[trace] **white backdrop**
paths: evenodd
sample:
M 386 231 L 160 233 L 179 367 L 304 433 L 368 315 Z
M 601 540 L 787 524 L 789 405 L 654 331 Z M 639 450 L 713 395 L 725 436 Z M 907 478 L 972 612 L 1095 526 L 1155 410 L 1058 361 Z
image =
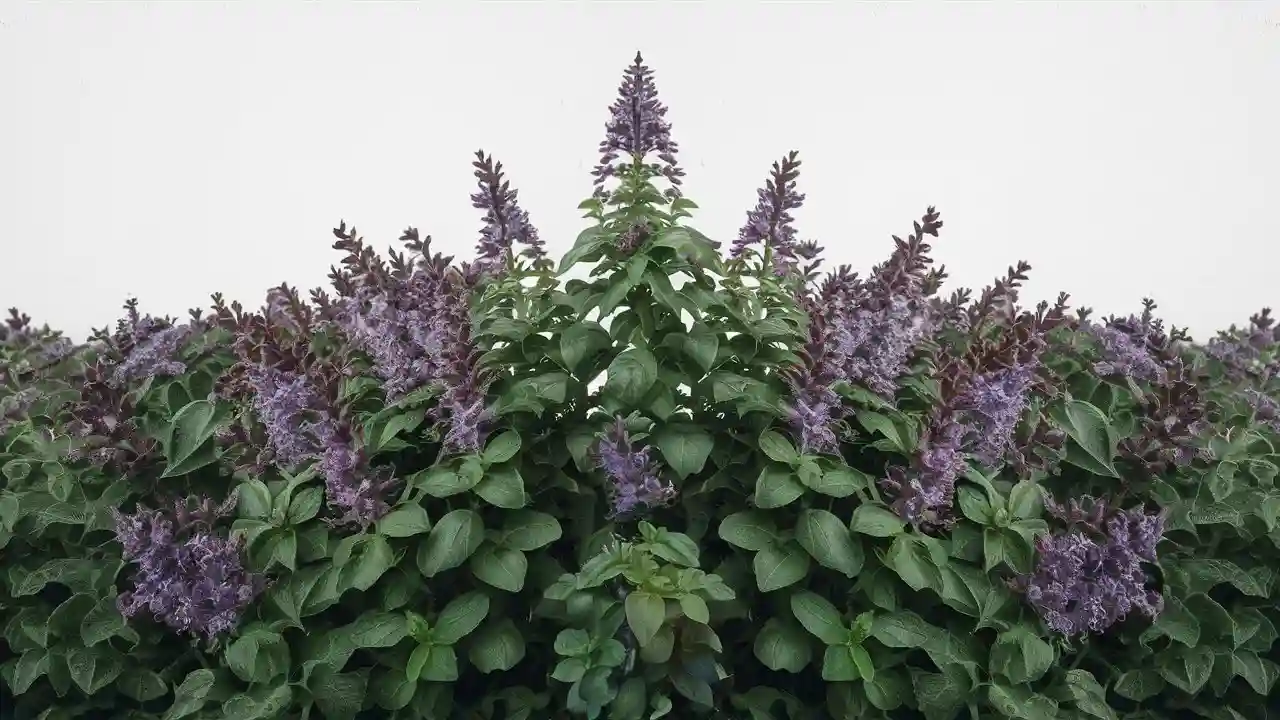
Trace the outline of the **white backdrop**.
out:
M 622 71 L 639 48 L 655 71 L 688 175 L 687 194 L 703 207 L 692 224 L 725 242 L 736 234 L 772 161 L 794 147 L 802 156 L 800 234 L 826 244 L 829 261 L 869 268 L 931 203 L 947 223 L 935 252 L 959 284 L 980 286 L 1019 258 L 1035 265 L 1026 299 L 1048 298 L 1061 289 L 1105 313 L 1134 311 L 1147 293 L 1200 338 L 1280 298 L 1275 278 L 1280 230 L 1280 9 L 1275 2 L 1023 3 L 473 2 L 416 3 L 0 3 L 0 305 L 15 305 L 76 337 L 115 320 L 124 297 L 136 294 L 149 312 L 181 314 L 216 290 L 256 307 L 269 286 L 285 281 L 307 288 L 321 284 L 334 254 L 329 229 L 345 218 L 383 249 L 412 224 L 454 253 L 470 256 L 480 220 L 470 205 L 472 152 L 482 147 L 504 162 L 528 212 L 555 254 L 565 250 L 582 225 L 574 206 L 590 193 L 589 169 Z

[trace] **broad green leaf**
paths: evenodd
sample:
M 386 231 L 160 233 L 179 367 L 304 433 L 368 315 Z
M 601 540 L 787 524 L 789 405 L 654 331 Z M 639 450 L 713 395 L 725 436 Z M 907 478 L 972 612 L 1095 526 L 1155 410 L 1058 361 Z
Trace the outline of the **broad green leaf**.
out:
M 855 646 L 841 645 L 829 645 L 826 649 L 823 657 L 822 678 L 829 682 L 849 682 L 859 679 L 860 675 L 859 667 L 854 658 Z
M 644 646 L 650 642 L 662 626 L 665 618 L 665 602 L 662 597 L 643 591 L 633 591 L 626 596 L 625 607 L 627 622 L 639 645 Z
M 840 612 L 826 598 L 807 590 L 801 590 L 791 596 L 790 605 L 793 613 L 802 626 L 825 644 L 831 645 L 843 643 L 849 634 L 843 622 Z
M 825 510 L 815 509 L 807 509 L 800 512 L 795 531 L 795 539 L 820 565 L 836 570 L 851 578 L 857 575 L 864 563 L 864 554 L 861 545 L 852 535 L 847 527 L 833 514 Z
M 577 371 L 585 360 L 612 346 L 612 340 L 606 330 L 596 322 L 582 322 L 565 328 L 561 333 L 559 344 L 562 360 L 566 369 L 572 373 Z
M 940 631 L 937 627 L 929 624 L 916 614 L 909 611 L 902 611 L 875 616 L 869 635 L 887 647 L 894 648 L 922 648 L 936 637 Z
M 767 546 L 755 554 L 753 568 L 758 588 L 761 592 L 769 592 L 786 587 L 800 580 L 807 574 L 810 565 L 809 554 L 796 543 L 792 542 L 782 546 Z
M 1095 474 L 1107 477 L 1120 477 L 1112 463 L 1116 453 L 1116 437 L 1105 415 L 1096 407 L 1087 402 L 1073 399 L 1051 408 L 1050 415 L 1070 439 L 1065 461 Z
M 450 512 L 441 518 L 431 530 L 426 541 L 420 545 L 417 557 L 417 566 L 425 577 L 433 577 L 442 571 L 458 567 L 468 559 L 479 547 L 484 538 L 484 525 L 479 515 L 472 510 L 459 509 Z
M 470 558 L 469 566 L 473 575 L 489 585 L 508 592 L 519 592 L 524 587 L 529 565 L 527 557 L 522 551 L 491 544 L 485 544 Z
M 214 438 L 218 428 L 227 415 L 226 407 L 208 400 L 197 400 L 186 405 L 174 415 L 165 438 L 164 449 L 167 465 L 161 477 L 166 478 L 184 475 L 216 462 L 219 455 Z
M 474 489 L 475 493 L 487 502 L 496 507 L 507 509 L 519 509 L 525 506 L 526 500 L 524 481 L 516 466 L 509 464 L 491 466 L 486 472 L 482 480 Z
M 1195 694 L 1208 682 L 1214 666 L 1215 658 L 1213 649 L 1209 647 L 1188 648 L 1175 646 L 1173 650 L 1157 655 L 1158 671 L 1165 680 L 1186 693 Z
M 790 467 L 780 464 L 769 464 L 763 469 L 756 482 L 754 498 L 757 507 L 763 509 L 772 509 L 786 506 L 803 495 L 805 488 L 799 481 Z
M 1065 676 L 1065 685 L 1070 696 L 1077 709 L 1091 716 L 1104 720 L 1118 720 L 1116 713 L 1106 702 L 1106 691 L 1088 671 L 1078 669 L 1068 670 Z
M 395 555 L 385 537 L 375 534 L 363 537 L 357 546 L 358 554 L 354 554 L 341 568 L 340 585 L 343 589 L 349 587 L 364 591 L 372 587 L 394 563 Z
M 468 656 L 473 666 L 482 673 L 510 670 L 524 658 L 526 651 L 526 645 L 524 637 L 510 618 L 503 618 L 497 622 L 486 625 L 473 635 L 470 643 Z
M 990 664 L 992 672 L 1001 674 L 1013 684 L 1020 685 L 1032 682 L 1043 676 L 1052 666 L 1057 656 L 1053 648 L 1025 625 L 1018 625 L 999 635 L 991 649 Z
M 695 322 L 684 339 L 684 351 L 697 365 L 703 372 L 709 372 L 715 365 L 719 349 L 719 335 L 705 324 L 700 322 Z
M 763 665 L 771 670 L 798 673 L 811 661 L 811 642 L 800 628 L 794 624 L 774 618 L 769 618 L 756 636 L 753 648 L 755 656 Z
M 892 511 L 881 506 L 865 504 L 859 506 L 854 510 L 850 524 L 851 532 L 877 537 L 891 537 L 900 535 L 904 532 L 905 522 L 902 518 Z
M 652 437 L 652 442 L 658 447 L 667 465 L 683 480 L 702 471 L 714 445 L 714 438 L 703 428 L 689 423 L 671 422 L 662 424 Z
M 215 675 L 213 671 L 208 669 L 199 669 L 189 673 L 184 679 L 174 690 L 174 701 L 164 716 L 164 720 L 177 720 L 194 714 L 200 711 L 214 685 Z
M 641 347 L 633 347 L 619 354 L 609 366 L 604 389 L 626 405 L 634 406 L 640 403 L 658 378 L 658 368 L 656 360 L 648 349 Z
M 836 466 L 827 468 L 817 475 L 812 475 L 805 473 L 798 474 L 800 481 L 810 489 L 820 494 L 831 497 L 842 498 L 852 496 L 857 490 L 867 488 L 872 484 L 869 476 L 855 469 L 845 466 Z
M 312 676 L 308 683 L 308 690 L 326 720 L 355 720 L 363 705 L 367 689 L 367 674 L 359 672 L 343 673 L 334 673 L 322 672 Z
M 1114 691 L 1121 696 L 1137 702 L 1141 702 L 1161 693 L 1166 686 L 1166 682 L 1156 670 L 1144 669 L 1126 671 L 1121 674 L 1113 686 Z
M 765 513 L 753 510 L 736 512 L 724 518 L 720 523 L 718 530 L 719 537 L 734 546 L 751 551 L 758 551 L 778 543 L 780 539 L 776 525 Z
M 488 596 L 479 592 L 472 591 L 459 596 L 446 605 L 433 625 L 431 636 L 432 642 L 438 645 L 453 645 L 476 629 L 488 614 L 490 609 L 490 602 Z
M 792 466 L 796 465 L 800 459 L 800 455 L 790 440 L 780 433 L 771 429 L 766 429 L 759 437 L 759 445 L 762 452 L 773 461 Z
M 482 459 L 485 464 L 492 465 L 503 463 L 512 459 L 521 448 L 521 438 L 518 432 L 509 429 L 491 439 L 483 450 Z
M 377 531 L 389 537 L 409 537 L 430 531 L 430 522 L 426 511 L 422 506 L 415 504 L 410 504 L 397 507 L 377 522 Z
M 450 497 L 471 490 L 483 479 L 481 474 L 459 473 L 442 466 L 437 466 L 415 474 L 409 480 L 410 485 L 423 491 L 432 497 L 441 498 Z
M 391 648 L 408 636 L 408 623 L 404 614 L 385 612 L 374 612 L 363 615 L 345 628 L 347 638 L 354 648 Z
M 124 669 L 122 657 L 113 649 L 106 645 L 100 645 L 90 648 L 71 647 L 66 652 L 66 665 L 72 681 L 87 695 L 92 695 L 116 680 Z
M 319 487 L 309 487 L 302 489 L 292 496 L 286 515 L 288 523 L 292 525 L 299 525 L 313 519 L 319 512 L 322 506 L 325 492 Z
M 546 513 L 529 510 L 518 510 L 508 515 L 503 527 L 498 543 L 504 547 L 514 550 L 527 551 L 536 550 L 560 539 L 562 535 L 561 525 L 555 517 Z

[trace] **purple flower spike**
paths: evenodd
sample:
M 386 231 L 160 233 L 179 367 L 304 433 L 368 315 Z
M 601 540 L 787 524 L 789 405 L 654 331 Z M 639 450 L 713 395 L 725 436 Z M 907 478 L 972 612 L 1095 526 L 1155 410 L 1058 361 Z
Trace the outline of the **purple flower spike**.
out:
M 117 603 L 122 616 L 131 617 L 144 609 L 175 631 L 213 638 L 232 630 L 249 604 L 266 587 L 263 579 L 248 572 L 242 563 L 240 542 L 214 535 L 210 527 L 211 518 L 187 518 L 185 523 L 164 513 L 141 509 L 133 515 L 116 514 L 116 535 L 124 550 L 124 558 L 137 566 L 134 589 L 119 596 Z
M 187 369 L 185 364 L 175 359 L 193 329 L 188 325 L 175 325 L 147 316 L 139 321 L 132 330 L 128 351 L 123 361 L 115 368 L 110 380 L 112 387 L 120 387 L 132 381 L 161 376 L 175 376 L 184 373 Z
M 598 148 L 602 156 L 599 164 L 593 171 L 597 195 L 603 194 L 603 184 L 619 172 L 614 162 L 624 155 L 634 162 L 640 162 L 651 153 L 656 153 L 660 163 L 658 170 L 673 186 L 666 192 L 669 198 L 679 197 L 684 172 L 677 165 L 678 144 L 671 138 L 671 125 L 665 118 L 668 109 L 658 98 L 653 71 L 644 64 L 641 54 L 637 53 L 634 62 L 626 71 L 618 92 L 620 96 L 610 108 L 611 117 L 606 126 L 606 136 Z
M 731 247 L 731 258 L 740 258 L 750 246 L 761 246 L 771 249 L 773 254 L 773 272 L 779 276 L 788 275 L 797 269 L 802 249 L 798 241 L 791 211 L 802 207 L 805 195 L 795 190 L 801 162 L 796 151 L 791 151 L 786 157 L 773 164 L 771 174 L 764 187 L 758 190 L 758 202 L 755 208 L 748 213 L 747 221 Z
M 649 446 L 634 449 L 624 420 L 620 415 L 608 434 L 600 439 L 596 451 L 596 463 L 611 482 L 612 517 L 629 516 L 639 511 L 664 505 L 675 497 L 675 488 L 669 483 L 663 481 L 658 464 L 651 459 Z
M 1003 460 L 1013 448 L 1014 432 L 1027 405 L 1028 393 L 1036 378 L 1033 365 L 1025 364 L 980 375 L 973 380 L 958 403 L 965 411 L 974 428 L 974 439 L 970 452 L 984 466 L 993 467 Z
M 1013 586 L 1022 591 L 1050 629 L 1068 636 L 1103 632 L 1133 612 L 1155 618 L 1162 608 L 1162 596 L 1146 587 L 1146 575 L 1141 563 L 1156 561 L 1156 548 L 1164 532 L 1164 516 L 1146 514 L 1140 508 L 1114 513 L 1102 527 L 1085 523 L 1062 534 L 1041 536 L 1037 541 L 1037 563 L 1031 575 L 1014 580 Z
M 483 272 L 497 274 L 503 271 L 513 252 L 513 245 L 518 243 L 527 246 L 521 253 L 537 262 L 546 256 L 545 246 L 536 229 L 530 223 L 528 213 L 518 206 L 518 193 L 505 178 L 502 163 L 495 161 L 481 150 L 476 153 L 477 160 L 473 162 L 479 190 L 471 195 L 472 206 L 485 212 L 484 225 L 477 248 L 477 262 Z

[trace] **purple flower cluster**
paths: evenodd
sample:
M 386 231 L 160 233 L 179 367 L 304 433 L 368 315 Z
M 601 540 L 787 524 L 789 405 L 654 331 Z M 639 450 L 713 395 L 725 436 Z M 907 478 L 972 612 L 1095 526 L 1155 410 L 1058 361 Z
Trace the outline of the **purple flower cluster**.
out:
M 304 463 L 319 460 L 321 473 L 325 479 L 327 499 L 330 505 L 342 511 L 340 522 L 351 522 L 367 527 L 390 511 L 385 496 L 391 482 L 388 469 L 371 469 L 343 424 L 336 420 L 329 404 L 308 374 L 252 365 L 246 371 L 246 378 L 252 389 L 252 404 L 267 433 L 268 444 L 278 465 L 287 469 L 293 469 Z
M 546 258 L 545 244 L 540 238 L 537 230 L 531 225 L 528 214 L 518 205 L 518 193 L 505 178 L 502 163 L 496 162 L 482 151 L 477 151 L 473 165 L 479 188 L 471 197 L 473 207 L 484 211 L 484 223 L 477 249 L 477 262 L 481 271 L 490 274 L 501 274 L 513 260 L 513 247 L 517 242 L 527 247 L 520 253 L 537 263 Z
M 471 298 L 482 271 L 478 266 L 452 267 L 452 258 L 430 253 L 430 236 L 420 241 L 416 229 L 409 228 L 402 238 L 409 250 L 419 255 L 417 263 L 400 262 L 397 268 L 389 271 L 356 236 L 354 228 L 348 233 L 344 224 L 335 230 L 335 248 L 348 251 L 347 265 L 355 270 L 339 284 L 348 287 L 334 317 L 355 346 L 374 362 L 374 372 L 383 380 L 387 401 L 394 402 L 420 388 L 433 385 L 442 392 L 434 411 L 436 419 L 447 426 L 444 442 L 445 453 L 474 452 L 481 447 L 491 419 L 486 400 L 490 377 L 478 367 L 480 353 L 471 336 Z
M 800 248 L 791 210 L 800 209 L 806 196 L 796 190 L 800 163 L 797 151 L 792 151 L 780 161 L 773 163 L 771 174 L 764 187 L 758 190 L 758 202 L 754 209 L 748 212 L 747 221 L 731 248 L 731 258 L 740 259 L 751 246 L 761 246 L 772 258 L 772 269 L 775 275 L 782 277 L 794 273 L 798 268 Z
M 137 566 L 133 589 L 118 596 L 118 607 L 124 617 L 131 617 L 144 610 L 174 630 L 212 638 L 234 629 L 246 608 L 265 587 L 263 580 L 247 571 L 242 563 L 240 542 L 215 535 L 208 514 L 183 517 L 186 503 L 182 503 L 173 515 L 142 509 L 131 515 L 116 513 L 115 533 L 123 548 L 124 558 Z
M 1013 449 L 1014 432 L 1027 405 L 1028 394 L 1036 378 L 1034 365 L 1024 364 L 1008 368 L 1003 368 L 974 377 L 957 403 L 970 423 L 971 441 L 969 453 L 985 466 L 992 467 L 1000 463 Z
M 604 196 L 603 184 L 610 178 L 618 176 L 619 168 L 616 162 L 621 156 L 633 163 L 641 163 L 649 153 L 656 153 L 659 163 L 654 169 L 673 185 L 665 194 L 671 199 L 679 197 L 684 171 L 677 166 L 678 143 L 671 138 L 671 123 L 666 120 L 667 108 L 659 99 L 653 71 L 644 64 L 641 54 L 637 53 L 633 64 L 627 68 L 618 92 L 618 98 L 610 108 L 611 116 L 606 125 L 606 135 L 599 147 L 602 158 L 593 171 L 597 196 Z
M 1062 533 L 1037 538 L 1037 562 L 1031 575 L 1015 580 L 1013 586 L 1022 591 L 1050 629 L 1068 636 L 1103 632 L 1133 612 L 1155 618 L 1162 608 L 1162 596 L 1149 588 L 1142 564 L 1156 562 L 1157 546 L 1164 532 L 1164 517 L 1134 509 L 1109 513 L 1105 523 L 1083 523 Z
M 1280 403 L 1275 399 L 1256 390 L 1250 389 L 1245 391 L 1246 399 L 1254 414 L 1256 421 L 1265 426 L 1275 433 L 1280 434 Z
M 180 375 L 186 371 L 186 364 L 174 358 L 178 355 L 182 345 L 193 330 L 189 324 L 173 324 L 166 320 L 146 316 L 139 318 L 134 318 L 121 344 L 125 356 L 113 372 L 110 382 L 118 388 L 131 382 L 152 377 Z
M 846 415 L 846 411 L 833 386 L 842 376 L 843 357 L 817 302 L 809 296 L 802 296 L 800 300 L 809 312 L 808 340 L 801 352 L 801 364 L 784 371 L 782 375 L 790 391 L 790 397 L 786 407 L 787 419 L 803 453 L 839 454 L 838 439 L 832 426 Z
M 892 398 L 898 387 L 898 379 L 906 373 L 908 363 L 916 347 L 933 329 L 930 317 L 921 304 L 906 295 L 895 295 L 881 307 L 861 307 L 853 309 L 839 318 L 836 324 L 836 333 L 841 353 L 846 357 L 845 374 L 849 382 L 863 385 L 873 392 L 886 398 Z
M 1205 348 L 1206 353 L 1225 365 L 1230 375 L 1237 379 L 1277 374 L 1280 369 L 1280 327 L 1272 316 L 1270 308 L 1265 308 L 1251 317 L 1247 328 L 1238 328 L 1234 325 L 1208 342 Z
M 659 507 L 671 501 L 676 493 L 674 486 L 662 479 L 659 465 L 650 457 L 651 447 L 634 448 L 624 419 L 619 415 L 610 431 L 600 438 L 595 450 L 596 466 L 603 471 L 611 484 L 610 493 L 612 504 L 611 517 L 623 517 L 632 515 L 643 509 Z
M 895 493 L 893 506 L 901 517 L 916 526 L 929 531 L 949 528 L 954 520 L 952 509 L 957 479 L 967 468 L 964 443 L 969 427 L 951 418 L 939 423 L 938 428 L 921 439 L 920 447 L 911 469 L 893 466 L 881 484 Z
M 1147 335 L 1137 318 L 1130 317 L 1124 322 L 1113 320 L 1101 325 L 1087 323 L 1085 327 L 1101 345 L 1103 359 L 1093 365 L 1094 372 L 1101 376 L 1117 376 L 1130 378 L 1137 381 L 1164 382 L 1165 370 L 1153 355 L 1147 344 Z

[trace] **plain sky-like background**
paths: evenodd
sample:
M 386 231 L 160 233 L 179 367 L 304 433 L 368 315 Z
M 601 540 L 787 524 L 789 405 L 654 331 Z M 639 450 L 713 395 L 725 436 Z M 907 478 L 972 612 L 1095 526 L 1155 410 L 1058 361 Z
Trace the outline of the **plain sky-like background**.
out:
M 1190 326 L 1198 340 L 1280 298 L 1280 3 L 1252 2 L 710 2 L 125 2 L 0 3 L 0 307 L 16 306 L 76 338 L 115 321 L 124 298 L 135 295 L 149 313 L 182 315 L 217 290 L 254 308 L 282 280 L 306 289 L 327 283 L 332 229 L 343 218 L 382 250 L 412 224 L 449 252 L 470 258 L 481 220 L 470 204 L 472 153 L 481 147 L 503 162 L 524 206 L 555 254 L 564 252 L 584 225 L 575 206 L 591 192 L 590 172 L 622 71 L 639 48 L 653 69 L 687 173 L 687 195 L 702 207 L 689 223 L 727 243 L 736 235 L 772 162 L 793 148 L 801 152 L 805 207 L 797 213 L 800 235 L 826 245 L 828 261 L 866 269 L 883 258 L 929 204 L 937 205 L 946 223 L 934 254 L 953 274 L 949 284 L 980 287 L 1020 258 L 1034 265 L 1024 300 L 1051 298 L 1061 289 L 1105 314 L 1137 311 L 1142 296 L 1156 297 L 1170 322 Z

